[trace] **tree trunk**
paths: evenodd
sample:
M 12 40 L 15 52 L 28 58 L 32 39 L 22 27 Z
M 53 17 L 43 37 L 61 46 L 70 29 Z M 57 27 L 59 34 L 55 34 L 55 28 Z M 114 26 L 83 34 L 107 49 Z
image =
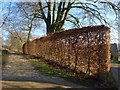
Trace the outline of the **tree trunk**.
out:
M 31 35 L 31 30 L 29 30 L 28 34 L 27 41 L 30 41 Z
M 49 34 L 55 32 L 53 27 L 51 26 L 53 25 L 46 24 L 46 26 L 47 32 L 45 33 Z

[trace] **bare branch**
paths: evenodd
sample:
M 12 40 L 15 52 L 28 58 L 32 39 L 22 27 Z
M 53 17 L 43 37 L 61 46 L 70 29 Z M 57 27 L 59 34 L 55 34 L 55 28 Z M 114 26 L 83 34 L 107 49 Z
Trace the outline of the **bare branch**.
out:
M 42 5 L 41 0 L 39 1 L 41 2 L 38 2 L 40 9 L 42 16 L 42 17 L 47 24 L 47 19 L 44 13 Z
M 106 24 L 108 22 L 102 17 L 104 16 L 101 16 L 100 12 L 94 9 L 88 7 L 80 6 L 72 6 L 72 8 L 78 8 L 83 10 L 87 12 L 87 14 L 91 15 L 91 14 L 95 17 L 102 23 L 102 19 Z M 97 14 L 96 15 L 96 13 L 97 13 Z
M 11 8 L 11 1 L 10 3 L 7 16 L 5 17 L 1 25 L 0 24 L 0 28 L 4 25 L 7 19 L 10 14 Z
M 69 14 L 71 18 L 72 17 L 75 21 L 73 21 L 77 27 L 81 27 L 80 26 L 79 18 L 76 17 L 71 14 Z

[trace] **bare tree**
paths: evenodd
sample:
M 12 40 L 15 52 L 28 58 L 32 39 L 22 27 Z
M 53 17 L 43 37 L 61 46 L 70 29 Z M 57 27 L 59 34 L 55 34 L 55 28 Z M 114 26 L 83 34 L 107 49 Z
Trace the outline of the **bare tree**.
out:
M 41 0 L 38 1 L 40 2 L 29 3 L 31 2 L 22 3 L 18 3 L 18 5 L 21 4 L 23 8 L 27 10 L 26 14 L 30 16 L 34 15 L 35 18 L 39 18 L 43 20 L 44 20 L 44 21 L 46 25 L 46 30 L 47 34 L 58 31 L 61 31 L 63 27 L 63 26 L 65 23 L 67 21 L 73 24 L 78 27 L 81 27 L 81 23 L 79 19 L 84 19 L 88 17 L 84 16 L 87 14 L 91 19 L 92 20 L 88 20 L 95 23 L 95 20 L 97 20 L 101 23 L 103 24 L 108 22 L 106 20 L 102 15 L 100 11 L 100 6 L 97 6 L 99 5 L 95 3 L 98 3 L 103 4 L 108 6 L 108 7 L 113 9 L 115 12 L 116 14 L 116 12 L 118 9 L 118 8 L 115 4 L 108 1 L 103 2 L 95 1 L 84 2 L 75 0 L 67 0 L 69 1 L 65 0 L 64 2 L 61 0 L 60 1 L 59 3 L 57 0 L 52 0 L 54 1 L 50 0 L 45 2 L 41 2 Z M 78 10 L 79 13 L 80 11 L 80 15 L 75 16 L 75 14 L 74 14 L 76 11 L 73 13 L 70 12 L 74 10 Z M 82 18 L 78 18 L 82 15 L 85 17 Z
M 66 22 L 70 22 L 71 23 L 76 27 L 82 27 L 82 23 L 86 22 L 86 21 L 91 23 L 90 25 L 94 24 L 92 23 L 97 24 L 98 22 L 98 21 L 102 24 L 106 24 L 107 22 L 106 18 L 103 15 L 103 13 L 101 13 L 101 6 L 99 5 L 105 5 L 109 7 L 111 9 L 113 9 L 115 14 L 117 15 L 116 13 L 119 8 L 118 9 L 117 5 L 108 1 L 103 2 L 97 1 L 94 0 L 94 1 L 91 0 L 87 2 L 83 2 L 78 0 L 65 0 L 64 2 L 61 0 L 59 1 L 55 0 L 51 0 L 43 2 L 41 2 L 41 0 L 38 1 L 40 2 L 20 2 L 16 3 L 16 6 L 18 10 L 18 18 L 21 17 L 23 18 L 19 20 L 19 19 L 15 21 L 20 21 L 22 28 L 20 29 L 25 30 L 29 31 L 28 32 L 28 36 L 27 40 L 28 42 L 31 36 L 31 32 L 34 25 L 33 21 L 34 22 L 38 22 L 35 26 L 39 26 L 41 24 L 37 24 L 40 22 L 38 21 L 43 20 L 46 25 L 46 30 L 47 34 L 58 31 L 62 31 L 64 29 L 62 29 Z M 76 15 L 76 12 L 78 12 L 80 13 Z M 85 21 L 83 20 L 88 19 Z M 27 30 L 26 28 L 27 26 Z M 19 25 L 20 27 L 20 24 Z
M 18 5 L 17 3 L 13 2 L 12 4 L 11 2 L 9 6 L 5 7 L 7 6 L 2 7 L 5 8 L 4 10 L 6 10 L 7 7 L 7 11 L 9 11 L 2 16 L 4 16 L 3 20 L 4 19 L 2 23 L 1 22 L 1 27 L 12 35 L 12 31 L 14 30 L 18 36 L 20 41 L 23 42 L 24 42 L 21 38 L 21 36 L 19 36 L 19 32 L 23 32 L 27 34 L 26 37 L 26 41 L 30 41 L 32 29 L 40 28 L 40 20 L 37 19 L 39 18 L 35 18 L 34 14 L 32 15 L 27 14 L 26 10 L 27 10 L 28 7 L 23 8 L 21 4 Z M 26 6 L 28 5 L 23 5 Z M 6 4 L 8 5 L 8 3 Z
M 5 45 L 9 47 L 9 49 L 13 50 L 14 51 L 18 51 L 18 52 L 22 51 L 22 47 L 26 39 L 25 33 L 21 32 L 16 31 L 18 32 L 16 34 L 15 30 L 12 30 L 10 35 L 9 33 L 7 36 L 7 37 Z M 18 36 L 19 33 L 19 38 Z M 22 40 L 22 42 L 20 41 Z M 21 40 L 20 39 L 21 37 Z
M 25 5 L 23 6 L 23 3 L 21 3 L 19 4 L 17 3 L 16 5 L 17 5 L 19 11 L 22 16 L 21 17 L 25 19 L 22 21 L 22 25 L 24 21 L 24 24 L 26 25 L 24 28 L 22 28 L 23 31 L 23 29 L 25 30 L 28 31 L 28 34 L 27 34 L 27 41 L 30 41 L 30 38 L 31 38 L 31 32 L 32 32 L 32 29 L 41 25 L 36 22 L 40 22 L 38 21 L 38 18 L 36 18 L 34 14 L 30 14 L 30 13 L 29 14 L 27 10 L 28 10 L 30 4 L 32 6 L 31 4 L 28 3 L 28 5 Z M 34 8 L 33 6 L 32 8 Z M 29 10 L 30 10 L 31 8 Z M 30 12 L 30 11 L 29 11 Z
M 4 25 L 7 19 L 10 14 L 11 8 L 11 3 L 10 1 L 8 8 L 7 6 L 8 11 L 7 9 L 8 12 L 0 16 L 2 16 L 2 21 L 0 25 L 0 28 Z M 4 7 L 3 9 L 0 10 L 3 11 Z

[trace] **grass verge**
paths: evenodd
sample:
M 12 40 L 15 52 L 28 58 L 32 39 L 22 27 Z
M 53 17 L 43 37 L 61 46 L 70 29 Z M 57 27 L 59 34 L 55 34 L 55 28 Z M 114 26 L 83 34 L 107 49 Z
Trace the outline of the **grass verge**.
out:
M 115 80 L 110 72 L 107 77 L 101 81 L 100 82 L 90 78 L 85 79 L 81 79 L 74 76 L 73 74 L 69 73 L 66 72 L 58 68 L 53 67 L 39 60 L 35 59 L 29 59 L 32 63 L 33 65 L 40 73 L 51 76 L 56 76 L 61 77 L 68 81 L 78 84 L 83 85 L 87 87 L 96 88 L 114 88 L 116 90 L 117 88 L 116 89 L 116 84 Z
M 7 64 L 9 53 L 7 50 L 2 50 L 2 67 L 3 67 Z
M 120 64 L 120 61 L 119 61 L 115 59 L 111 60 L 111 64 L 112 63 Z
M 41 62 L 35 59 L 31 59 L 32 62 L 35 68 L 41 72 L 43 74 L 49 75 L 52 76 L 63 76 L 64 75 L 62 71 L 60 70 L 49 66 L 43 62 Z

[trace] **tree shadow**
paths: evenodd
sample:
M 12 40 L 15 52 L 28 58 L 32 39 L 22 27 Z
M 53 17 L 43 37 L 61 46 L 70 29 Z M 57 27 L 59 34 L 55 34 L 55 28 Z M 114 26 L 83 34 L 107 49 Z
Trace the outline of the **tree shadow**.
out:
M 117 87 L 120 88 L 120 65 L 118 64 L 112 64 L 111 68 L 111 72 L 116 82 Z

